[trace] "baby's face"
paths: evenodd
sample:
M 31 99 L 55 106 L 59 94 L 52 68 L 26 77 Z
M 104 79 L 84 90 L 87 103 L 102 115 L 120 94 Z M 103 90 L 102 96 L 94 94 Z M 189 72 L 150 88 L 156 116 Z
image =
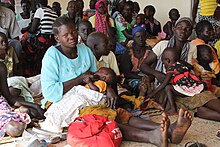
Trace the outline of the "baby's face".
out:
M 144 24 L 145 20 L 145 16 L 138 16 L 136 19 L 136 23 L 139 24 Z
M 203 50 L 204 51 L 200 52 L 200 58 L 201 62 L 207 63 L 211 63 L 213 61 L 213 57 L 211 49 L 207 48 L 209 49 L 205 48 L 201 50 Z
M 108 70 L 104 68 L 101 68 L 94 74 L 98 76 L 100 80 L 107 82 L 105 83 L 110 83 L 112 79 L 111 75 L 108 71 Z

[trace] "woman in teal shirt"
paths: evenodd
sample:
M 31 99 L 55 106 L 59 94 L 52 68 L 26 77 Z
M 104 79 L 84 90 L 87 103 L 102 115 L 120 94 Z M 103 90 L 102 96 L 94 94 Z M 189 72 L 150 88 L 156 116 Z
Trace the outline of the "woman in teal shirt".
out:
M 93 54 L 89 48 L 83 44 L 77 44 L 78 38 L 77 30 L 74 25 L 68 22 L 70 20 L 66 17 L 62 17 L 56 21 L 53 25 L 53 30 L 55 35 L 55 39 L 61 44 L 57 46 L 51 46 L 47 51 L 42 61 L 41 78 L 42 91 L 44 98 L 42 101 L 42 107 L 45 108 L 45 104 L 48 102 L 54 103 L 60 101 L 65 93 L 71 89 L 74 86 L 81 84 L 84 77 L 90 75 L 89 71 L 94 72 L 97 70 L 96 61 Z

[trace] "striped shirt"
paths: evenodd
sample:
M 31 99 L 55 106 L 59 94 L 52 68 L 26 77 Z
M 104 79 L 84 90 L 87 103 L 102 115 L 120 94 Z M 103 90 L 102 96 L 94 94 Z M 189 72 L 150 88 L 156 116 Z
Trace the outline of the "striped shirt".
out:
M 201 7 L 200 15 L 203 16 L 213 16 L 214 14 L 214 12 L 217 6 L 217 4 L 216 0 L 200 0 L 200 9 Z
M 40 33 L 43 34 L 52 34 L 52 25 L 56 19 L 58 17 L 56 13 L 49 8 L 44 7 L 42 8 L 38 8 L 35 13 L 34 18 L 36 18 L 40 19 Z

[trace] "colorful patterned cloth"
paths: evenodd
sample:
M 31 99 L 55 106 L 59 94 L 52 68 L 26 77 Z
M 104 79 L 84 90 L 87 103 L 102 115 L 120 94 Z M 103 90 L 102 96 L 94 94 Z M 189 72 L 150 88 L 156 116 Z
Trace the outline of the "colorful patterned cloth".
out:
M 23 122 L 23 123 L 27 124 L 31 122 L 30 116 L 27 114 L 26 113 L 14 112 L 14 109 L 9 105 L 7 101 L 4 97 L 0 97 L 0 138 L 5 136 L 5 131 L 7 124 L 11 121 L 19 122 Z
M 174 89 L 180 93 L 181 93 L 187 96 L 195 96 L 193 95 L 198 94 L 204 89 L 204 85 L 200 81 L 195 75 L 191 73 L 188 67 L 181 63 L 177 62 L 169 67 L 168 66 L 167 73 L 172 73 L 173 75 L 172 82 Z

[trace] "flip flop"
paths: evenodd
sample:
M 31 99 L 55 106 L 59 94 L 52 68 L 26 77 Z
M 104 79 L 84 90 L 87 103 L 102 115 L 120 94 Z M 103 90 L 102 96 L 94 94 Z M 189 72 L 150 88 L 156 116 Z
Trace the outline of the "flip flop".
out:
M 197 142 L 187 142 L 185 145 L 185 147 L 207 147 L 205 144 Z
M 217 131 L 215 137 L 216 135 L 216 138 L 220 139 L 220 130 Z

